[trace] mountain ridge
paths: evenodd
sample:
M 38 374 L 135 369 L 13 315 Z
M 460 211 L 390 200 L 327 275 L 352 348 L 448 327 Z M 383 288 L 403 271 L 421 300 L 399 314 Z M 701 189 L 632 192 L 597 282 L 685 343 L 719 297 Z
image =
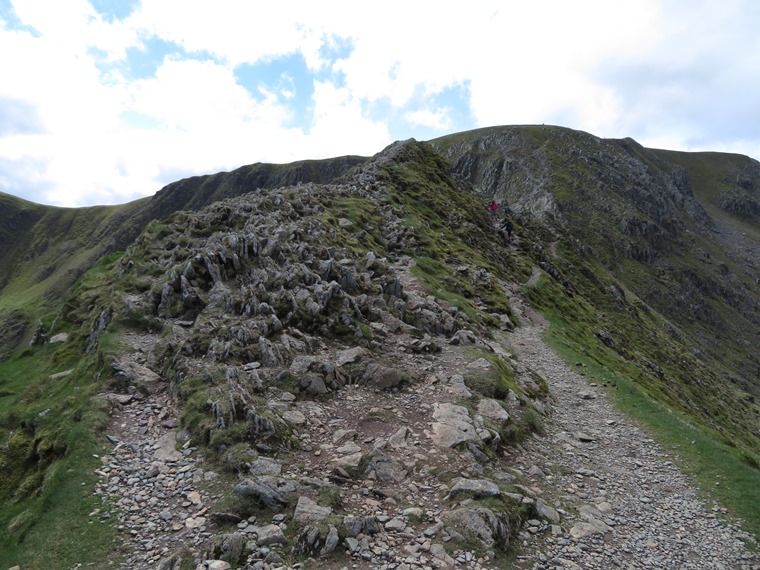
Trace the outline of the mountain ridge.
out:
M 752 282 L 755 261 L 742 259 L 757 246 L 751 218 L 755 191 L 754 165 L 733 157 L 696 169 L 687 155 L 677 164 L 628 140 L 608 141 L 559 127 L 501 127 L 451 135 L 426 143 L 399 141 L 372 158 L 352 157 L 290 165 L 258 165 L 173 183 L 155 197 L 120 207 L 54 211 L 10 199 L 1 215 L 27 217 L 22 225 L 41 245 L 23 252 L 21 236 L 0 261 L 17 269 L 0 297 L 6 323 L 18 309 L 42 318 L 35 344 L 0 363 L 0 421 L 9 445 L 0 455 L 6 470 L 0 488 L 10 507 L 0 518 L 18 545 L 38 531 L 35 500 L 55 495 L 52 475 L 84 446 L 71 439 L 78 423 L 108 429 L 107 413 L 130 405 L 134 396 L 169 398 L 192 449 L 231 477 L 238 474 L 237 509 L 249 495 L 268 501 L 244 479 L 254 456 L 270 453 L 280 461 L 308 441 L 298 411 L 313 428 L 322 421 L 310 411 L 353 384 L 383 394 L 449 393 L 427 430 L 448 422 L 474 421 L 476 410 L 502 408 L 511 419 L 486 420 L 476 445 L 459 449 L 473 455 L 490 481 L 500 472 L 498 454 L 515 454 L 514 444 L 548 420 L 545 379 L 534 375 L 493 341 L 518 326 L 516 282 L 527 300 L 551 319 L 554 338 L 585 365 L 620 379 L 608 381 L 612 393 L 632 390 L 690 425 L 704 426 L 726 455 L 753 472 L 760 446 L 760 414 L 751 339 L 757 336 L 757 283 Z M 430 385 L 412 362 L 434 366 L 445 342 L 469 344 L 486 372 L 448 373 Z M 498 501 L 477 507 L 490 510 L 494 534 L 506 550 L 526 517 Z M 378 473 L 378 459 L 364 451 L 360 463 L 337 476 L 343 483 Z M 120 343 L 136 335 L 151 335 L 151 345 L 130 360 Z M 49 256 L 77 250 L 77 243 L 91 246 L 44 276 Z M 325 548 L 334 531 L 317 526 L 306 552 Z M 29 320 L 24 331 L 7 343 L 6 354 L 31 337 Z M 494 197 L 503 204 L 490 218 L 485 206 Z M 417 466 L 405 468 L 408 477 L 431 475 Z M 356 361 L 343 363 L 342 351 L 356 348 Z M 61 344 L 46 342 L 58 331 L 69 335 Z M 44 218 L 53 235 L 46 236 L 40 224 Z M 382 408 L 366 417 L 385 418 Z M 65 380 L 50 379 L 64 368 Z

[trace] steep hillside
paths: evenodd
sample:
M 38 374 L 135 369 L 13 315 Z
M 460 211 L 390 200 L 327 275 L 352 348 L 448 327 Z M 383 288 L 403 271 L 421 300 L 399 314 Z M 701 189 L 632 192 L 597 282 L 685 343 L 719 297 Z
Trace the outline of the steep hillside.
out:
M 504 200 L 520 219 L 533 220 L 554 235 L 568 275 L 580 280 L 589 267 L 592 279 L 617 289 L 618 302 L 608 295 L 599 296 L 576 280 L 576 287 L 595 307 L 606 312 L 599 321 L 611 321 L 603 341 L 626 359 L 671 369 L 667 372 L 657 371 L 661 382 L 672 382 L 682 405 L 702 415 L 702 420 L 717 426 L 735 423 L 729 437 L 753 439 L 758 436 L 756 399 L 760 394 L 760 356 L 752 348 L 760 338 L 760 284 L 757 279 L 758 229 L 752 217 L 760 183 L 760 164 L 745 157 L 712 153 L 689 154 L 647 150 L 631 140 L 604 140 L 585 133 L 554 127 L 504 127 L 461 133 L 431 142 L 452 162 L 454 171 L 484 195 Z M 654 344 L 641 351 L 647 334 L 631 335 L 614 304 L 633 295 L 664 320 L 658 326 L 678 348 L 667 357 Z M 688 394 L 699 390 L 703 383 L 702 396 Z
M 0 223 L 3 247 L 0 253 L 0 266 L 2 273 L 0 284 L 0 360 L 5 358 L 22 344 L 29 342 L 38 319 L 54 314 L 62 298 L 81 275 L 96 263 L 101 256 L 123 246 L 140 231 L 139 214 L 146 200 L 131 203 L 123 206 L 82 208 L 78 209 L 57 208 L 33 204 L 5 195 L 0 195 Z
M 340 157 L 322 161 L 303 161 L 286 165 L 256 164 L 239 168 L 233 172 L 189 178 L 168 185 L 154 196 L 121 206 L 72 209 L 42 206 L 0 193 L 0 237 L 3 247 L 0 251 L 0 361 L 32 338 L 37 320 L 43 320 L 47 331 L 53 332 L 58 303 L 75 281 L 103 255 L 122 250 L 133 241 L 150 221 L 162 219 L 178 210 L 197 210 L 223 198 L 236 196 L 261 188 L 269 188 L 306 182 L 327 183 L 344 174 L 350 168 L 367 159 L 357 157 Z
M 13 334 L 3 341 L 7 357 L 0 365 L 0 526 L 0 553 L 26 568 L 122 561 L 126 567 L 183 567 L 206 557 L 291 564 L 315 556 L 328 568 L 344 544 L 355 564 L 403 564 L 407 554 L 453 564 L 506 565 L 524 534 L 564 532 L 554 521 L 581 515 L 557 511 L 524 469 L 514 468 L 523 443 L 553 419 L 548 380 L 516 357 L 508 342 L 530 303 L 553 323 L 548 334 L 560 349 L 616 396 L 627 394 L 643 412 L 686 426 L 670 438 L 699 473 L 703 438 L 718 450 L 709 460 L 746 477 L 747 495 L 719 495 L 757 531 L 760 430 L 757 341 L 760 324 L 757 273 L 757 163 L 734 155 L 697 156 L 645 149 L 631 140 L 605 140 L 558 127 L 505 127 L 461 133 L 426 143 L 399 141 L 372 158 L 348 157 L 283 165 L 258 165 L 172 183 L 152 198 L 110 208 L 58 209 L 1 196 L 4 245 L 0 261 L 8 276 L 0 293 L 0 309 Z M 494 197 L 509 205 L 490 217 L 485 204 Z M 28 347 L 35 319 L 43 319 L 38 342 Z

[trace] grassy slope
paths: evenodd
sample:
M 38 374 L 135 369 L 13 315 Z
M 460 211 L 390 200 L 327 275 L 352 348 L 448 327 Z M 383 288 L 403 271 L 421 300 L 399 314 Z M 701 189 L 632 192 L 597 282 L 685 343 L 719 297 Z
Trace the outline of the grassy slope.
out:
M 0 195 L 0 224 L 3 247 L 0 253 L 0 266 L 6 279 L 0 294 L 0 331 L 11 331 L 0 333 L 0 361 L 29 341 L 34 333 L 36 322 L 42 320 L 46 333 L 56 332 L 54 324 L 59 314 L 61 300 L 81 275 L 96 263 L 101 256 L 123 246 L 123 241 L 134 237 L 141 227 L 141 215 L 148 200 L 144 199 L 120 206 L 101 206 L 85 208 L 58 208 L 33 204 L 5 195 Z
M 114 346 L 113 339 L 106 337 L 97 351 L 88 354 L 85 350 L 85 339 L 93 316 L 87 313 L 87 301 L 105 296 L 103 275 L 114 263 L 114 258 L 106 258 L 81 278 L 59 320 L 60 329 L 72 334 L 72 340 L 64 344 L 29 348 L 0 364 L 0 442 L 0 529 L 0 553 L 4 564 L 19 564 L 25 568 L 67 568 L 79 563 L 100 563 L 113 553 L 116 531 L 108 520 L 89 514 L 101 506 L 100 499 L 92 494 L 100 455 L 104 452 L 100 441 L 107 417 L 93 397 L 104 386 L 101 377 Z M 51 374 L 71 370 L 68 376 L 52 380 Z

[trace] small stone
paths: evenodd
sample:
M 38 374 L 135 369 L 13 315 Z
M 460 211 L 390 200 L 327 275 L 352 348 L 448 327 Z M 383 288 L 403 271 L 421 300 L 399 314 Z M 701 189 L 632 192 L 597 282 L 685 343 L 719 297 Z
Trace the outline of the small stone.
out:
M 332 508 L 321 506 L 311 499 L 305 496 L 301 496 L 298 500 L 293 517 L 293 519 L 297 524 L 302 526 L 319 523 L 332 513 Z
M 257 543 L 262 546 L 268 546 L 274 544 L 287 544 L 287 540 L 280 526 L 276 525 L 269 525 L 262 527 L 257 527 L 256 531 L 257 539 Z
M 402 517 L 395 517 L 389 521 L 385 523 L 384 528 L 390 531 L 395 531 L 402 532 L 406 527 L 406 523 Z

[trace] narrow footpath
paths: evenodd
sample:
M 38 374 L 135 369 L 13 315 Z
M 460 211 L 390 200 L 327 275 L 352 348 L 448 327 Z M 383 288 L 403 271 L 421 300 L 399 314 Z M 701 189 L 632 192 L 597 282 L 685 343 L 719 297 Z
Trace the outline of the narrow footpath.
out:
M 530 308 L 524 307 L 523 325 L 512 334 L 513 349 L 522 362 L 546 378 L 552 395 L 553 412 L 547 422 L 547 436 L 529 445 L 518 461 L 523 470 L 531 473 L 535 484 L 544 496 L 550 497 L 562 515 L 562 521 L 545 534 L 522 534 L 524 553 L 518 560 L 518 568 L 537 570 L 560 569 L 760 569 L 760 556 L 744 545 L 755 540 L 724 516 L 724 510 L 718 504 L 704 504 L 692 484 L 653 440 L 609 402 L 605 393 L 558 357 L 540 337 L 547 323 Z

